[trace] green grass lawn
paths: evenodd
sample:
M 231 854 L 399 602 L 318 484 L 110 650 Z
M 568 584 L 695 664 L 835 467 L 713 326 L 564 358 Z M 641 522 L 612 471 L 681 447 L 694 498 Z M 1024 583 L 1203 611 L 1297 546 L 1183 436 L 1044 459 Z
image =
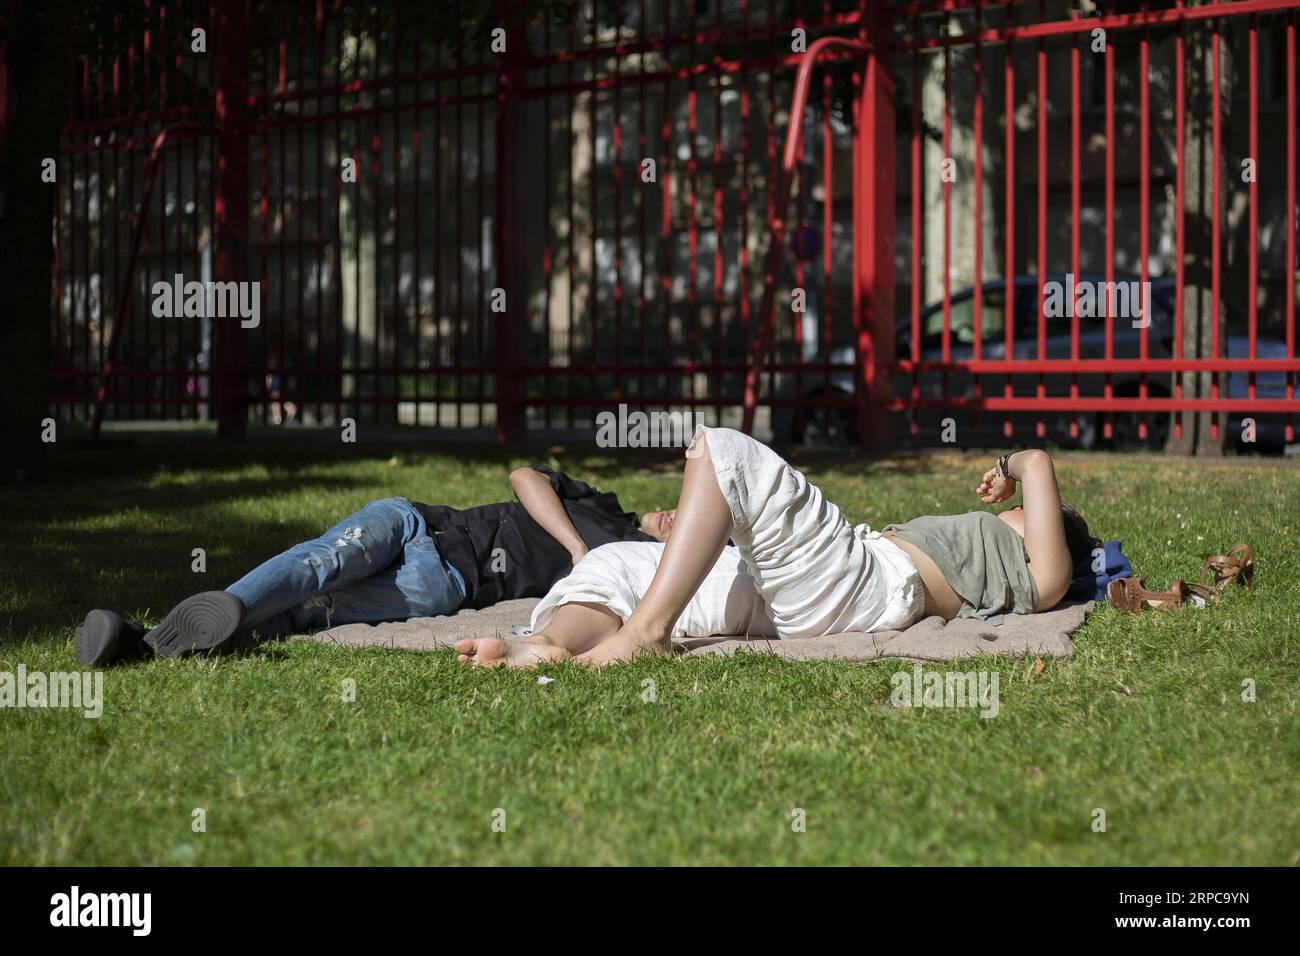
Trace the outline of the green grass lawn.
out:
M 1257 591 L 1234 590 L 1219 608 L 1126 616 L 1104 607 L 1089 617 L 1068 660 L 983 659 L 955 669 L 1000 672 L 1000 713 L 986 720 L 975 709 L 893 708 L 890 677 L 907 663 L 789 663 L 762 656 L 641 662 L 596 675 L 565 664 L 538 673 L 469 671 L 448 652 L 421 654 L 287 642 L 216 660 L 158 661 L 106 671 L 104 715 L 96 721 L 69 710 L 0 709 L 0 864 L 532 863 L 1277 864 L 1300 864 L 1300 469 L 1283 462 L 1168 463 L 1153 457 L 1094 456 L 1058 462 L 1064 492 L 1103 537 L 1118 537 L 1149 584 L 1198 576 L 1202 554 L 1248 539 L 1256 548 Z M 117 607 L 155 622 L 174 602 L 194 591 L 222 587 L 275 551 L 318 532 L 364 501 L 394 494 L 461 507 L 507 497 L 506 467 L 525 461 L 486 450 L 346 449 L 287 439 L 226 448 L 211 439 L 171 439 L 114 451 L 60 450 L 52 480 L 6 491 L 1 505 L 7 545 L 0 560 L 0 670 L 76 670 L 71 629 L 91 606 Z M 854 523 L 969 510 L 985 458 L 954 455 L 868 463 L 850 456 L 796 458 Z M 680 458 L 554 450 L 532 457 L 617 490 L 626 506 L 642 511 L 674 503 Z M 192 549 L 207 550 L 207 574 L 191 572 Z M 343 680 L 356 681 L 356 702 L 342 701 Z M 195 809 L 206 811 L 206 832 L 192 832 Z M 1106 811 L 1106 832 L 1093 832 L 1095 809 Z M 806 814 L 805 833 L 791 828 L 796 807 Z M 1257 700 L 1242 701 L 1244 680 L 1254 680 Z M 642 700 L 646 677 L 655 680 L 655 701 Z

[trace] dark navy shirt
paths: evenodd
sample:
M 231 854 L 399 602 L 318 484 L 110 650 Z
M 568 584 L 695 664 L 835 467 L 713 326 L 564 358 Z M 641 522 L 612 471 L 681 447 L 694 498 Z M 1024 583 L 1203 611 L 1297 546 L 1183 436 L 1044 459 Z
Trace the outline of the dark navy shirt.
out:
M 536 523 L 517 500 L 461 510 L 413 502 L 424 518 L 441 554 L 464 578 L 467 594 L 461 607 L 483 608 L 508 599 L 543 596 L 556 581 L 568 574 L 572 567 L 569 551 Z M 614 492 L 603 492 L 544 466 L 532 466 L 535 471 L 547 476 L 565 511 L 589 550 L 614 541 L 652 541 L 656 539 L 640 531 L 636 513 L 623 511 Z

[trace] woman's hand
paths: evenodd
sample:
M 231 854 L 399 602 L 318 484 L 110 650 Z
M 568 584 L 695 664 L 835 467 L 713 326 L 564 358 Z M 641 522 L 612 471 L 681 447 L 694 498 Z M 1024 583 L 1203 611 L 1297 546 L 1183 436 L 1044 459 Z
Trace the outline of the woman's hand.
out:
M 1016 488 L 1016 483 L 1013 479 L 1003 476 L 996 465 L 985 473 L 980 484 L 975 491 L 984 504 L 995 504 L 1007 500 L 1015 494 Z

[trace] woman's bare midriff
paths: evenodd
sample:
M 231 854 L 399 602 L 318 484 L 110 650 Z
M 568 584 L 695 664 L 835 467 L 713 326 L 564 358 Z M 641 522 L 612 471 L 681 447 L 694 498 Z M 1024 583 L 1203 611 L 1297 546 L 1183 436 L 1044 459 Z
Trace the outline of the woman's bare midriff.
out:
M 931 558 L 914 545 L 897 537 L 891 532 L 886 531 L 881 534 L 906 553 L 916 566 L 920 574 L 925 595 L 925 615 L 940 615 L 946 620 L 951 620 L 956 617 L 961 606 L 961 600 Z

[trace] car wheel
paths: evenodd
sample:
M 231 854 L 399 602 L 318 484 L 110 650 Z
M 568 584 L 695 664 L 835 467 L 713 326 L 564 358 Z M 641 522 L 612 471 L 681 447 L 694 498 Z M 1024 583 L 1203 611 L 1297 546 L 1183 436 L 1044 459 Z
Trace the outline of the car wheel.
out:
M 1077 443 L 1078 448 L 1082 450 L 1094 450 L 1100 446 L 1101 419 L 1090 420 L 1085 417 L 1081 417 Z
M 1112 427 L 1112 435 L 1107 445 L 1114 451 L 1131 451 L 1140 450 L 1163 451 L 1169 438 L 1170 416 L 1164 412 L 1147 414 L 1145 417 L 1147 429 L 1145 438 L 1141 437 L 1139 425 L 1142 417 L 1139 413 L 1124 412 L 1111 415 Z M 1097 429 L 1100 434 L 1104 434 L 1105 415 L 1098 415 L 1097 420 Z
M 856 416 L 853 409 L 838 407 L 823 409 L 808 407 L 798 407 L 794 409 L 790 438 L 796 444 L 847 446 L 858 442 L 856 427 Z M 841 389 L 817 390 L 807 395 L 808 399 L 831 398 L 851 398 L 850 394 Z

